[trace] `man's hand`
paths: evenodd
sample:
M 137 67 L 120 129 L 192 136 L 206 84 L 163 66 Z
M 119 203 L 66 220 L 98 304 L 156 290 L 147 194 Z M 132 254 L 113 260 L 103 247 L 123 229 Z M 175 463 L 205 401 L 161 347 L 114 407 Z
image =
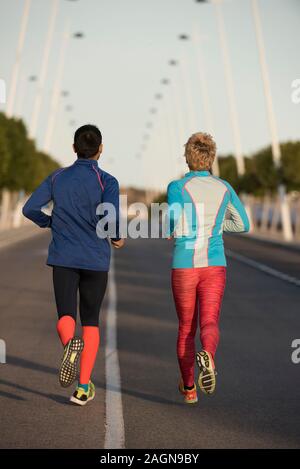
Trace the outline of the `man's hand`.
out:
M 111 242 L 112 246 L 116 248 L 117 249 L 119 249 L 123 247 L 125 243 L 124 239 L 119 239 L 121 240 L 115 241 L 111 240 Z

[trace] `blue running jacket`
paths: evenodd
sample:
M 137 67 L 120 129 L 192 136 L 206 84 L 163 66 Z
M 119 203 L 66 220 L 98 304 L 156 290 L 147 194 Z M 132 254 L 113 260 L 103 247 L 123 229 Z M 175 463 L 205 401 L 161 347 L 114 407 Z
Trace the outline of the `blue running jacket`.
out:
M 86 159 L 77 159 L 74 164 L 69 167 L 57 170 L 48 177 L 44 181 L 34 192 L 23 207 L 23 214 L 39 226 L 43 228 L 51 227 L 52 235 L 52 240 L 49 246 L 47 264 L 68 267 L 101 271 L 108 271 L 110 262 L 110 243 L 108 238 L 98 238 L 96 231 L 96 226 L 101 217 L 96 212 L 98 205 L 104 202 L 110 202 L 115 208 L 115 221 L 116 227 L 114 240 L 120 239 L 119 232 L 119 185 L 117 180 L 111 175 L 101 170 L 96 160 Z M 41 209 L 51 201 L 53 202 L 53 210 L 51 216 L 44 214 Z
M 194 268 L 212 266 L 226 266 L 223 243 L 223 232 L 249 232 L 249 221 L 244 207 L 234 190 L 228 182 L 214 176 L 208 171 L 189 171 L 182 179 L 171 182 L 168 187 L 169 222 L 168 235 L 174 236 L 175 242 L 173 260 L 173 268 Z M 229 219 L 225 218 L 226 213 L 230 214 Z

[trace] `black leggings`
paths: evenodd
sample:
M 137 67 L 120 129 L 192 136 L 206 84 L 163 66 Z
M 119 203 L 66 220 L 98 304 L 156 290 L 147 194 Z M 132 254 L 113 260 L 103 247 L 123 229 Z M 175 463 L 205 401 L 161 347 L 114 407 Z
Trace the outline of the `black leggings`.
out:
M 53 266 L 53 282 L 58 315 L 59 318 L 66 315 L 72 316 L 76 322 L 77 314 L 77 295 L 79 290 L 80 305 L 79 312 L 82 326 L 99 326 L 99 315 L 101 306 L 106 290 L 108 273 L 104 271 L 97 271 L 64 267 L 57 266 Z

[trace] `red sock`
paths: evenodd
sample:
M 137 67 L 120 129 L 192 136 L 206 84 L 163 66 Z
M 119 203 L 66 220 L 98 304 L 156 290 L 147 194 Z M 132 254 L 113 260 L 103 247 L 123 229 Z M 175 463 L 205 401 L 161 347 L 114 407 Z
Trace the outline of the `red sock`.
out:
M 90 380 L 91 375 L 95 362 L 97 353 L 99 346 L 100 340 L 99 327 L 95 326 L 83 326 L 83 335 L 84 347 L 83 351 L 81 355 L 80 368 L 80 384 L 88 384 Z
M 67 316 L 62 316 L 59 320 L 57 324 L 57 331 L 61 341 L 64 347 L 74 336 L 75 330 L 75 320 L 70 316 L 65 315 Z

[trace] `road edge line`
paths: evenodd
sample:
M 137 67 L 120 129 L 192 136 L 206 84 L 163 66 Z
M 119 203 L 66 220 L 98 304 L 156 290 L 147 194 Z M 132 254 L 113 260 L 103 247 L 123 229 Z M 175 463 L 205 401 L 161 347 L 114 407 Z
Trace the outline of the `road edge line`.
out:
M 284 273 L 279 271 L 259 262 L 247 257 L 242 255 L 226 249 L 226 254 L 228 257 L 241 262 L 274 277 L 287 282 L 296 286 L 300 287 L 300 280 L 296 278 Z
M 104 449 L 121 449 L 125 448 L 125 432 L 123 412 L 121 386 L 120 369 L 117 345 L 117 296 L 114 265 L 114 257 L 112 254 L 109 279 L 108 298 L 108 305 L 106 323 L 106 335 L 105 358 L 106 392 L 106 425 Z

